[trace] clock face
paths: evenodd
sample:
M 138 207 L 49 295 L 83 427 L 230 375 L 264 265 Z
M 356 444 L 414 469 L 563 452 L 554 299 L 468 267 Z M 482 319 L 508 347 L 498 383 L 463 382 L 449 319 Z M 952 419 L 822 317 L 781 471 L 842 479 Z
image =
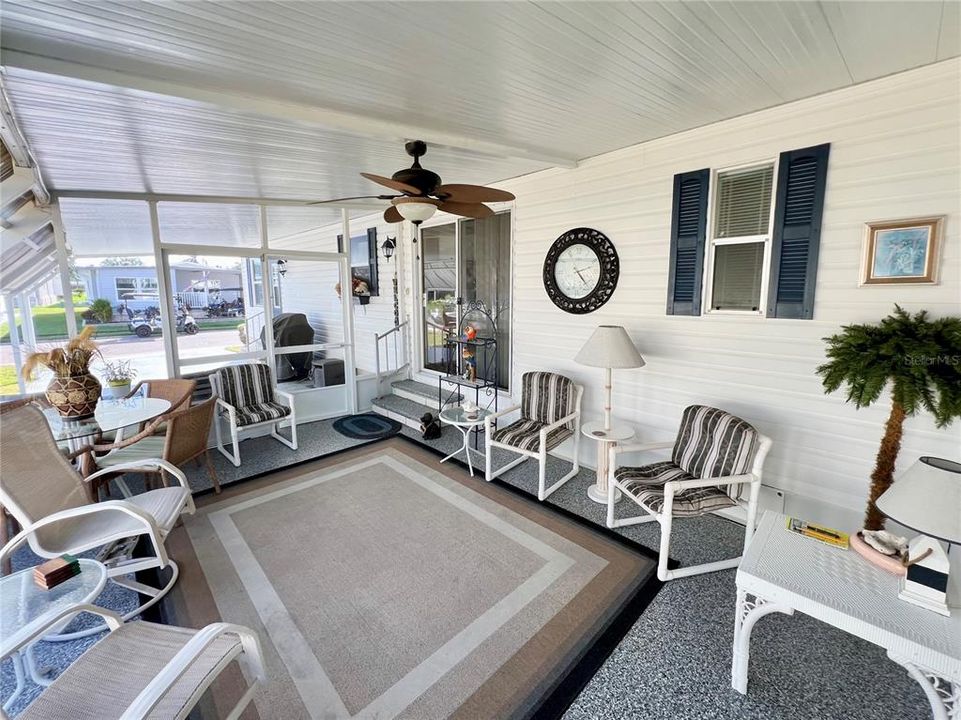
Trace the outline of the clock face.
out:
M 592 292 L 600 280 L 601 263 L 600 259 L 594 250 L 586 245 L 578 243 L 570 246 L 563 250 L 558 256 L 554 271 L 555 279 L 558 289 L 567 297 L 573 299 L 584 298 Z
M 592 312 L 606 303 L 612 296 L 617 284 L 619 272 L 619 259 L 612 243 L 602 232 L 591 228 L 582 227 L 567 231 L 554 241 L 545 258 L 543 269 L 543 282 L 548 296 L 555 305 L 569 313 L 580 314 Z

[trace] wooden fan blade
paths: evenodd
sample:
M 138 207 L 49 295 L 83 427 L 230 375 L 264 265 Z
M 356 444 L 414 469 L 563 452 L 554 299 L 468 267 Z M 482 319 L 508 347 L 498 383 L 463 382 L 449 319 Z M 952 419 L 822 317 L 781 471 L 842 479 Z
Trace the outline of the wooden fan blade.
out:
M 374 196 L 363 196 L 345 197 L 307 203 L 308 206 L 316 205 L 327 204 L 345 201 L 349 201 L 363 199 L 368 199 L 391 200 L 397 197 L 397 195 L 378 195 Z
M 421 191 L 413 186 L 385 177 L 369 173 L 359 173 L 362 177 L 402 193 L 415 196 L 422 195 Z
M 389 223 L 395 223 L 402 222 L 403 218 L 400 214 L 396 207 L 392 206 L 385 211 L 383 216 L 385 221 Z
M 509 192 L 489 187 L 465 184 L 446 184 L 438 187 L 433 194 L 443 197 L 455 202 L 468 203 L 497 202 L 514 200 L 515 196 Z
M 494 211 L 487 206 L 480 203 L 472 203 L 449 201 L 444 201 L 438 207 L 442 211 L 461 216 L 479 219 L 488 217 L 494 215 Z

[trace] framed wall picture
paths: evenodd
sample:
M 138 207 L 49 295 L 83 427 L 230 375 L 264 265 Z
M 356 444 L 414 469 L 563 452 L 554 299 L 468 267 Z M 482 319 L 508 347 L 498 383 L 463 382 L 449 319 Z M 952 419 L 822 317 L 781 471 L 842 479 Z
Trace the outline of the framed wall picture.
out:
M 943 216 L 892 221 L 867 223 L 861 285 L 886 284 L 937 284 L 937 269 L 944 220 Z
M 355 236 L 350 239 L 350 247 L 349 251 L 351 272 L 353 280 L 361 280 L 367 284 L 370 296 L 379 296 L 378 257 L 377 234 L 376 228 L 369 228 L 365 234 Z M 343 252 L 343 235 L 337 235 L 338 252 Z

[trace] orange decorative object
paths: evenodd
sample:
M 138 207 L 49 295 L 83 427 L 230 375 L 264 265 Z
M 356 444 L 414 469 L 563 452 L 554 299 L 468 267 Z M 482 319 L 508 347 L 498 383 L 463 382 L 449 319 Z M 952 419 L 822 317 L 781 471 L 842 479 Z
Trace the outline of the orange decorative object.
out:
M 473 326 L 467 325 L 464 331 L 465 337 L 468 341 L 472 341 L 476 339 L 477 333 L 476 329 Z

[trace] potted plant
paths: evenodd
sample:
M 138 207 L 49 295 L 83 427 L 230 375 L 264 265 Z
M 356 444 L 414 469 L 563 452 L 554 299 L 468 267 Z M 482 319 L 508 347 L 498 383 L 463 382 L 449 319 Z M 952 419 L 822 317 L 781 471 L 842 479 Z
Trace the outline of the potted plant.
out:
M 79 419 L 90 417 L 94 414 L 101 392 L 101 384 L 90 372 L 90 364 L 95 356 L 101 355 L 92 338 L 95 330 L 95 326 L 86 326 L 79 335 L 73 338 L 63 347 L 56 347 L 46 352 L 40 351 L 32 352 L 26 359 L 22 372 L 24 379 L 33 380 L 39 367 L 46 367 L 53 372 L 54 376 L 46 390 L 46 398 L 64 418 Z
M 948 317 L 932 320 L 924 310 L 912 315 L 896 305 L 894 313 L 877 323 L 844 326 L 841 332 L 826 339 L 828 361 L 817 368 L 826 392 L 831 393 L 846 385 L 848 400 L 858 408 L 867 407 L 879 399 L 886 388 L 890 387 L 891 407 L 872 474 L 864 530 L 882 530 L 885 518 L 875 505 L 877 498 L 890 487 L 900 446 L 905 418 L 925 410 L 933 415 L 938 427 L 945 427 L 961 415 L 961 317 Z
M 105 361 L 103 377 L 107 385 L 102 394 L 104 399 L 115 399 L 124 397 L 130 392 L 132 380 L 136 377 L 137 373 L 131 366 L 131 361 Z

